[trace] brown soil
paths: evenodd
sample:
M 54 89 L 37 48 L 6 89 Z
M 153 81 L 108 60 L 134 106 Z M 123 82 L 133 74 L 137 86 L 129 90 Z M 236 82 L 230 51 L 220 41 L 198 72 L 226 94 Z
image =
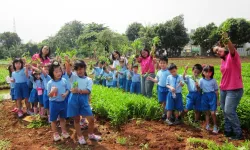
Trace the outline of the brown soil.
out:
M 17 118 L 15 114 L 10 111 L 13 107 L 14 103 L 8 100 L 6 100 L 0 103 L 0 140 L 10 140 L 10 149 L 17 150 L 27 150 L 25 149 L 34 150 L 38 150 L 42 149 L 46 150 L 67 149 L 83 149 L 106 150 L 123 150 L 132 149 L 130 150 L 139 149 L 159 149 L 166 150 L 170 149 L 177 150 L 182 150 L 189 149 L 187 143 L 187 139 L 191 137 L 214 140 L 216 143 L 221 144 L 227 140 L 222 134 L 215 135 L 206 131 L 200 129 L 194 128 L 185 124 L 177 126 L 168 126 L 164 124 L 160 121 L 155 121 L 133 120 L 129 123 L 121 127 L 121 129 L 117 130 L 111 127 L 108 122 L 100 121 L 96 121 L 96 125 L 95 134 L 102 134 L 103 141 L 99 142 L 93 142 L 88 140 L 88 145 L 80 146 L 77 142 L 73 126 L 68 126 L 69 132 L 73 136 L 69 139 L 58 142 L 53 142 L 51 130 L 49 126 L 45 126 L 37 129 L 28 129 L 26 126 L 27 122 Z M 83 134 L 87 137 L 87 130 L 83 130 Z M 126 142 L 116 142 L 121 141 L 122 137 L 126 139 Z M 233 142 L 236 146 L 242 141 Z

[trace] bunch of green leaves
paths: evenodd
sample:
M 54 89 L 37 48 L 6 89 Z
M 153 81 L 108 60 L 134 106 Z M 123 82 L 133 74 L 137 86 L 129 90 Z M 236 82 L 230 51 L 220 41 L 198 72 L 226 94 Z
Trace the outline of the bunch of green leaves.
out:
M 40 116 L 38 115 L 34 116 L 35 118 L 32 122 L 27 125 L 27 128 L 39 128 L 43 126 L 46 126 L 47 125 L 46 121 L 42 120 Z
M 78 82 L 76 80 L 73 84 L 73 88 L 78 88 Z

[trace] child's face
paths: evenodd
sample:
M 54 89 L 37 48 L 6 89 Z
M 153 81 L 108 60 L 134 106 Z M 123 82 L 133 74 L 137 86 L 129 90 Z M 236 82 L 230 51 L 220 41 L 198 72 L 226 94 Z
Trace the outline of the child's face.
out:
M 149 57 L 147 56 L 149 55 L 147 51 L 143 50 L 142 50 L 141 54 L 143 58 Z
M 58 67 L 54 69 L 53 73 L 54 77 L 56 80 L 61 78 L 62 74 L 62 71 L 60 67 Z
M 38 79 L 38 81 L 41 77 L 41 75 L 39 74 L 35 74 L 36 79 Z
M 48 75 L 49 73 L 49 68 L 46 66 L 47 67 L 43 67 L 43 69 Z
M 118 62 L 121 64 L 119 65 L 123 67 L 124 66 L 124 62 L 122 61 Z
M 195 70 L 192 70 L 194 76 L 196 77 L 200 75 L 201 73 L 201 71 L 197 69 L 193 69 Z
M 165 61 L 160 61 L 159 64 L 160 68 L 164 70 L 167 68 L 168 63 Z
M 49 48 L 46 46 L 44 46 L 42 50 L 42 53 L 45 57 L 49 52 Z
M 171 75 L 176 76 L 177 74 L 177 69 L 174 69 L 170 70 Z
M 137 73 L 138 71 L 138 67 L 133 67 L 133 72 Z
M 131 65 L 129 63 L 127 66 L 128 70 L 131 70 Z
M 10 68 L 11 73 L 12 72 L 14 72 L 14 69 L 12 65 Z
M 85 73 L 86 69 L 84 68 L 78 68 L 76 71 L 77 75 L 80 76 L 85 76 Z
M 205 77 L 206 78 L 210 78 L 212 74 L 212 72 L 210 71 L 203 71 L 203 73 Z
M 20 62 L 17 62 L 13 65 L 15 65 L 16 70 L 20 70 L 22 65 Z
M 102 65 L 101 63 L 100 63 L 98 63 L 98 67 L 100 67 L 101 69 Z

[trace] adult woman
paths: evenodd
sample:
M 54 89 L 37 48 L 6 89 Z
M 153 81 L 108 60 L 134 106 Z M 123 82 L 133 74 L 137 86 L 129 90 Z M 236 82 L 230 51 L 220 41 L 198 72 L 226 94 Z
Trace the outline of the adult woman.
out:
M 153 57 L 150 54 L 149 50 L 147 49 L 142 49 L 140 53 L 141 56 L 137 58 L 137 61 L 140 63 L 141 67 L 142 78 L 141 81 L 141 91 L 143 95 L 148 97 L 152 97 L 152 92 L 154 84 L 155 83 L 147 79 L 148 75 L 149 76 L 153 78 L 155 78 L 155 69 Z
M 119 61 L 121 57 L 121 55 L 119 51 L 114 51 L 111 56 L 113 61 L 112 69 L 115 70 L 116 67 L 120 65 Z M 127 62 L 128 62 L 126 58 L 124 58 L 125 60 L 125 64 L 127 64 Z
M 239 103 L 243 94 L 243 85 L 241 71 L 241 66 L 240 57 L 237 51 L 232 43 L 229 39 L 227 34 L 224 34 L 224 38 L 226 38 L 228 42 L 225 46 L 228 46 L 228 51 L 226 48 L 219 46 L 214 47 L 213 50 L 221 59 L 221 65 L 220 69 L 222 74 L 222 77 L 220 85 L 220 89 L 221 107 L 224 113 L 225 125 L 225 129 L 224 133 L 226 137 L 230 137 L 231 139 L 238 140 L 242 139 L 242 132 L 239 119 L 236 110 Z M 234 136 L 231 134 L 234 133 Z
M 42 46 L 39 52 L 39 55 L 38 53 L 33 55 L 32 58 L 32 60 L 37 60 L 37 59 L 44 65 L 50 63 L 50 58 L 49 58 L 51 50 L 50 49 L 48 46 Z

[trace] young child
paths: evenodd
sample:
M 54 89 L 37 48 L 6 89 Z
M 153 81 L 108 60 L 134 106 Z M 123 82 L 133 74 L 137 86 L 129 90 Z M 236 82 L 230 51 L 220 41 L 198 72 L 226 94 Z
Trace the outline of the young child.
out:
M 160 57 L 159 61 L 159 65 L 161 69 L 162 70 L 159 70 L 157 74 L 155 79 L 151 78 L 153 77 L 148 77 L 148 80 L 150 80 L 154 82 L 154 83 L 158 83 L 157 86 L 158 99 L 159 103 L 161 103 L 162 106 L 164 110 L 164 114 L 162 115 L 162 119 L 166 120 L 166 113 L 165 111 L 166 103 L 168 92 L 169 89 L 166 86 L 166 82 L 167 78 L 170 74 L 169 70 L 168 69 L 168 58 L 165 56 L 161 56 L 163 57 Z
M 80 60 L 76 60 L 74 64 L 74 69 L 76 73 L 72 73 L 71 69 L 69 67 L 69 59 L 65 59 L 66 61 L 66 71 L 70 78 L 71 84 L 73 84 L 72 89 L 71 87 L 71 92 L 68 103 L 68 109 L 67 113 L 68 117 L 74 117 L 74 124 L 78 138 L 79 143 L 82 144 L 86 144 L 86 142 L 81 132 L 80 123 L 80 116 L 85 116 L 87 119 L 89 123 L 88 130 L 88 136 L 90 140 L 97 140 L 95 141 L 101 140 L 101 137 L 96 135 L 93 133 L 94 129 L 94 119 L 93 114 L 91 108 L 89 104 L 89 96 L 91 92 L 93 83 L 91 79 L 91 78 L 85 76 L 85 74 L 87 67 L 84 61 Z
M 10 83 L 10 95 L 12 100 L 15 101 L 15 107 L 12 111 L 11 109 L 12 112 L 17 112 L 18 110 L 17 102 L 14 94 L 14 89 L 15 83 L 10 81 L 13 79 L 12 76 L 12 72 L 14 72 L 13 66 L 11 65 L 9 65 L 7 69 L 8 69 L 9 73 L 9 76 L 6 77 L 6 81 L 9 85 Z
M 113 79 L 113 74 L 108 67 L 103 67 L 104 72 L 103 75 L 104 79 L 105 77 L 106 82 L 106 86 L 109 88 L 113 86 L 113 82 L 112 77 Z
M 182 87 L 184 86 L 184 81 L 181 75 L 178 75 L 177 71 L 177 67 L 175 64 L 171 63 L 169 67 L 169 72 L 170 70 L 171 75 L 168 76 L 166 82 L 167 87 L 169 90 L 169 92 L 167 96 L 167 101 L 166 105 L 167 115 L 166 123 L 169 125 L 178 124 L 180 124 L 179 114 L 183 111 L 182 91 Z M 174 110 L 176 111 L 175 115 L 175 119 L 174 124 L 171 119 L 170 119 Z
M 130 93 L 140 94 L 141 92 L 141 77 L 139 73 L 138 75 L 138 65 L 135 64 L 132 68 L 133 70 L 133 72 L 131 72 L 132 76 L 132 81 L 130 91 Z
M 132 76 L 131 71 L 132 73 L 132 68 L 131 64 L 127 64 L 126 77 L 126 86 L 125 90 L 126 92 L 130 92 L 130 89 L 132 81 Z
M 206 111 L 206 130 L 210 130 L 209 119 L 209 115 L 211 111 L 211 116 L 214 124 L 213 133 L 217 134 L 219 130 L 218 129 L 216 119 L 216 115 L 217 105 L 219 104 L 218 95 L 218 87 L 217 83 L 215 79 L 213 79 L 214 73 L 214 67 L 209 65 L 208 65 L 203 68 L 202 75 L 203 78 L 199 81 L 200 88 L 201 88 L 203 93 L 201 98 L 202 106 L 203 111 Z
M 126 70 L 125 59 L 124 58 L 120 58 L 119 62 L 120 64 L 120 68 L 117 72 L 119 81 L 119 87 L 124 90 L 125 90 L 126 84 Z
M 57 128 L 56 124 L 58 116 L 60 117 L 60 124 L 62 131 L 62 132 L 61 136 L 64 138 L 69 138 L 70 136 L 67 131 L 66 128 L 66 121 L 65 119 L 67 115 L 66 108 L 67 103 L 66 103 L 65 99 L 67 96 L 69 92 L 69 85 L 65 79 L 63 78 L 62 77 L 62 69 L 58 61 L 53 61 L 49 69 L 49 74 L 52 79 L 47 83 L 47 89 L 49 100 L 49 104 L 50 118 L 54 141 L 59 141 L 61 138 L 57 130 Z
M 186 76 L 188 68 L 188 66 L 185 67 L 185 72 L 184 70 L 183 78 L 187 86 L 189 92 L 186 98 L 186 109 L 183 111 L 186 113 L 190 110 L 195 110 L 195 121 L 193 122 L 198 122 L 200 117 L 200 112 L 202 111 L 201 104 L 201 93 L 200 88 L 198 83 L 200 79 L 200 75 L 202 72 L 202 66 L 199 64 L 195 64 L 192 69 L 193 76 Z
M 15 84 L 14 90 L 14 94 L 16 98 L 18 107 L 18 118 L 23 117 L 22 105 L 21 100 L 24 99 L 25 99 L 25 103 L 27 110 L 27 114 L 32 114 L 32 112 L 30 110 L 30 103 L 28 101 L 29 96 L 29 92 L 27 82 L 27 77 L 25 72 L 26 68 L 24 66 L 23 60 L 19 58 L 15 58 L 17 59 L 14 59 L 13 64 L 14 72 L 12 73 L 12 77 L 11 82 L 14 82 Z
M 103 77 L 104 72 L 103 68 L 106 66 L 106 62 L 105 61 L 101 61 L 101 73 L 100 71 L 101 79 L 101 83 L 105 88 L 106 86 L 106 81 L 105 77 Z
M 117 88 L 117 83 L 118 85 L 117 81 L 118 75 L 116 70 L 112 70 L 113 78 L 113 86 L 111 87 L 116 88 Z
M 39 112 L 42 117 L 44 115 L 43 100 L 43 88 L 44 90 L 43 82 L 41 78 L 41 74 L 39 70 L 35 70 L 37 71 L 34 71 L 32 75 L 29 76 L 30 81 L 33 83 L 33 88 L 30 95 L 29 102 L 33 104 L 34 114 L 38 114 L 38 102 L 39 104 Z M 28 77 L 28 71 L 26 68 L 26 74 Z
M 94 84 L 100 84 L 101 78 L 102 65 L 101 62 L 98 61 L 96 65 L 96 68 L 95 66 L 91 74 L 94 74 Z

